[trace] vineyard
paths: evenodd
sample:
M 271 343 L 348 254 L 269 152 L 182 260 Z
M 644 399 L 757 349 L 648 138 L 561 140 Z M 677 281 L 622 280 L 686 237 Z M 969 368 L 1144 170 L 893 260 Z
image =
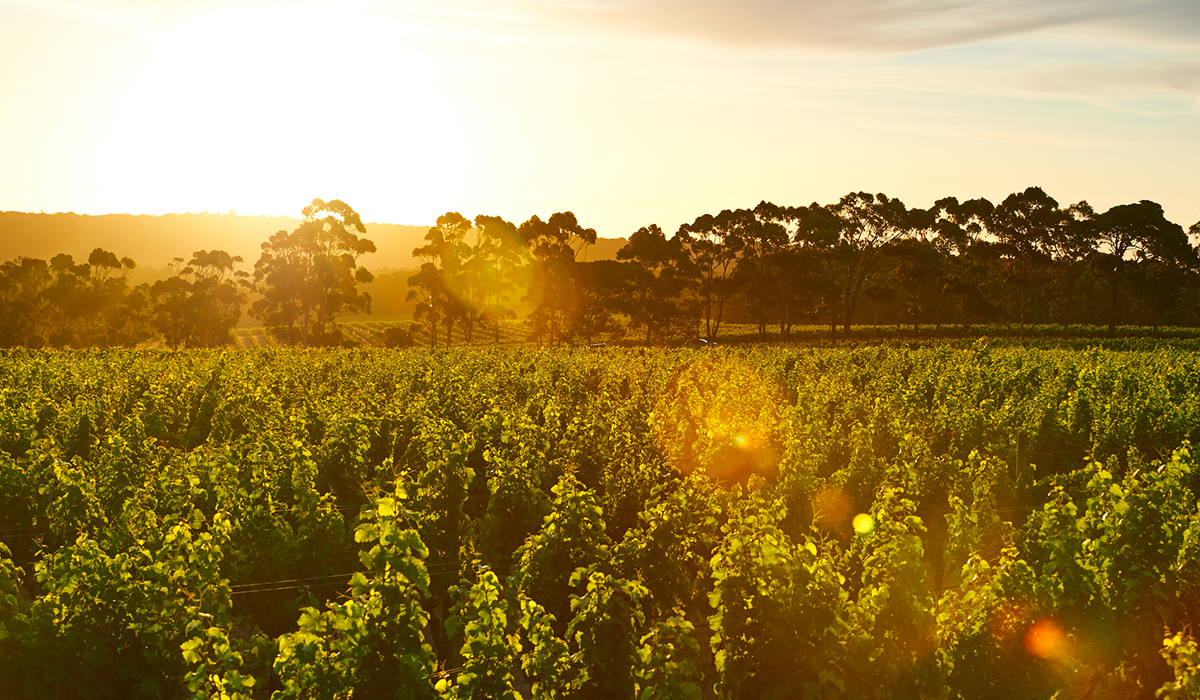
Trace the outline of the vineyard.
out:
M 1200 474 L 1188 443 L 1200 421 L 1200 356 L 1183 344 L 1130 342 L 1124 349 L 1004 346 L 987 340 L 852 348 L 544 349 L 509 344 L 483 348 L 290 350 L 269 347 L 261 331 L 238 334 L 239 351 L 3 351 L 0 365 L 0 698 L 642 698 L 1200 698 L 1200 653 L 1191 635 L 1200 619 Z M 365 347 L 379 329 L 357 323 Z

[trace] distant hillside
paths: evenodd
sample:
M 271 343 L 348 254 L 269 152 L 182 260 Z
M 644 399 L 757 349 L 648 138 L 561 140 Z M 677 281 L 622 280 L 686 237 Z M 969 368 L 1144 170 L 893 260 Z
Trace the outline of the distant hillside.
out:
M 244 257 L 246 270 L 250 270 L 258 258 L 261 244 L 278 230 L 294 230 L 301 221 L 296 218 L 203 213 L 197 214 L 138 215 L 118 214 L 93 216 L 68 213 L 45 213 L 0 212 L 0 262 L 22 257 L 49 259 L 59 253 L 68 253 L 83 262 L 94 248 L 101 247 L 134 260 L 141 269 L 130 278 L 135 283 L 161 278 L 167 265 L 176 257 L 189 258 L 194 251 L 220 249 Z M 413 249 L 422 245 L 428 226 L 366 223 L 366 236 L 377 245 L 377 253 L 366 256 L 360 262 L 372 271 L 409 270 L 420 265 L 411 255 Z M 625 239 L 601 239 L 587 253 L 587 260 L 613 259 Z

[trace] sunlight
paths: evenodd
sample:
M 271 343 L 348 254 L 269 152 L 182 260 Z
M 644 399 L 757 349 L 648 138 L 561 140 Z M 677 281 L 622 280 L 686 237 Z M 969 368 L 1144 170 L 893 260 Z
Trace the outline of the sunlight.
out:
M 656 407 L 652 428 L 655 442 L 663 457 L 686 474 L 701 467 L 713 479 L 719 482 L 743 479 L 753 473 L 763 475 L 774 473 L 781 457 L 781 411 L 778 387 L 760 372 L 734 357 L 715 355 L 702 357 L 680 368 L 663 393 Z
M 112 142 L 110 178 L 131 196 L 130 209 L 152 211 L 236 209 L 244 213 L 296 214 L 297 203 L 312 197 L 344 197 L 362 211 L 361 192 L 387 187 L 400 196 L 442 183 L 424 184 L 429 178 L 403 175 L 427 163 L 465 157 L 454 149 L 454 119 L 427 113 L 442 100 L 442 63 L 426 54 L 419 31 L 404 35 L 404 27 L 338 5 L 264 6 L 214 11 L 191 17 L 150 37 L 159 61 L 146 75 L 129 105 L 123 131 Z

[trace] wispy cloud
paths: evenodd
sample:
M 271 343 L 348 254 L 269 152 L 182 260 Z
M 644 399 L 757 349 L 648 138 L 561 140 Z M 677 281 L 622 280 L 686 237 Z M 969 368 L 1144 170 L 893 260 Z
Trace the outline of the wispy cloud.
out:
M 1185 113 L 1196 114 L 1200 108 L 1200 60 L 1168 55 L 1088 62 L 1065 62 L 1048 70 L 1014 72 L 1009 82 L 1026 93 L 1088 98 L 1112 110 L 1156 116 Z
M 1191 43 L 1200 43 L 1200 6 L 1192 0 L 848 0 L 837 2 L 821 0 L 598 0 L 583 3 L 570 0 L 543 0 L 542 6 L 559 17 L 701 38 L 721 43 L 781 48 L 831 49 L 870 54 L 910 52 L 985 41 L 1069 26 L 1117 27 L 1126 32 L 1166 36 Z
M 1078 148 L 1106 148 L 1129 144 L 1124 141 L 1041 131 L 1021 131 L 1009 129 L 983 128 L 960 124 L 904 121 L 893 119 L 884 120 L 866 117 L 857 120 L 858 125 L 869 130 L 888 133 L 928 135 L 943 138 L 964 139 L 1026 145 Z

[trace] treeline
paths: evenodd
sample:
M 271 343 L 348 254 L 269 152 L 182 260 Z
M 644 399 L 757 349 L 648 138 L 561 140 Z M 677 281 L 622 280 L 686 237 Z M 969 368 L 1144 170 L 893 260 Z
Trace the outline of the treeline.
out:
M 1009 324 L 1020 333 L 1027 324 L 1106 324 L 1111 337 L 1119 324 L 1193 326 L 1200 308 L 1200 256 L 1188 233 L 1200 236 L 1200 221 L 1188 230 L 1166 219 L 1161 206 L 1147 199 L 1097 212 L 1085 200 L 1065 207 L 1036 186 L 993 202 L 943 198 L 927 209 L 912 208 L 883 194 L 849 193 L 833 204 L 794 207 L 762 202 L 756 207 L 702 215 L 669 236 L 655 223 L 636 231 L 613 260 L 585 261 L 598 236 L 568 211 L 516 224 L 494 216 L 442 215 L 413 253 L 423 264 L 408 280 L 408 300 L 416 303 L 413 327 L 392 329 L 390 344 L 449 344 L 456 327 L 468 343 L 499 339 L 500 324 L 525 309 L 530 339 L 542 344 L 620 339 L 650 344 L 671 343 L 701 335 L 713 340 L 729 322 L 752 323 L 764 338 L 769 331 L 787 339 L 796 324 L 826 324 L 834 339 L 857 323 L 931 325 Z M 0 266 L 0 343 L 8 347 L 111 345 L 134 346 L 158 336 L 172 348 L 226 345 L 244 307 L 282 343 L 305 346 L 345 344 L 336 320 L 340 315 L 371 312 L 371 296 L 357 287 L 375 279 L 357 260 L 376 249 L 357 213 L 343 202 L 314 200 L 295 232 L 280 231 L 265 242 L 252 274 L 234 270 L 240 259 L 221 251 L 197 251 L 186 265 L 178 258 L 170 279 L 130 288 L 124 278 L 134 262 L 98 248 L 84 265 L 63 254 L 48 262 L 23 257 Z
M 341 337 L 329 328 L 337 314 L 369 311 L 370 298 L 357 290 L 355 285 L 372 281 L 372 274 L 356 266 L 356 257 L 376 250 L 373 243 L 356 235 L 366 231 L 358 214 L 342 201 L 315 201 L 303 210 L 303 221 L 291 234 L 281 230 L 264 243 L 253 274 L 235 268 L 244 260 L 223 250 L 196 251 L 188 261 L 176 257 L 166 279 L 134 286 L 128 284 L 128 273 L 136 267 L 135 261 L 97 247 L 83 264 L 68 254 L 58 254 L 49 261 L 23 257 L 0 265 L 0 347 L 134 347 L 156 338 L 171 348 L 221 347 L 228 344 L 244 309 L 269 326 L 278 338 L 292 344 L 337 344 Z
M 1160 205 L 1146 200 L 1097 212 L 1085 201 L 1064 208 L 1038 187 L 1031 187 L 1002 201 L 941 199 L 928 209 L 913 209 L 883 194 L 849 193 L 833 204 L 791 208 L 762 201 L 756 208 L 702 215 L 670 237 L 655 224 L 636 231 L 614 261 L 574 263 L 567 242 L 587 243 L 586 235 L 567 226 L 543 225 L 536 217 L 518 227 L 483 216 L 475 219 L 480 245 L 465 246 L 465 219 L 449 212 L 429 234 L 428 260 L 419 277 L 427 291 L 438 274 L 445 292 L 426 291 L 427 306 L 421 312 L 433 339 L 437 319 L 468 324 L 480 300 L 455 290 L 482 288 L 478 280 L 503 278 L 486 266 L 497 256 L 485 241 L 502 240 L 516 230 L 517 248 L 527 245 L 532 262 L 531 319 L 535 338 L 556 341 L 573 336 L 586 342 L 608 333 L 650 343 L 667 342 L 700 334 L 712 340 L 729 321 L 753 323 L 763 337 L 771 329 L 786 339 L 796 324 L 826 323 L 835 338 L 856 323 L 878 323 L 881 310 L 896 323 L 970 326 L 983 323 L 1016 325 L 1018 334 L 1027 324 L 1104 324 L 1113 336 L 1118 324 L 1134 319 L 1142 326 L 1195 325 L 1200 286 L 1197 250 L 1182 227 L 1166 219 Z

